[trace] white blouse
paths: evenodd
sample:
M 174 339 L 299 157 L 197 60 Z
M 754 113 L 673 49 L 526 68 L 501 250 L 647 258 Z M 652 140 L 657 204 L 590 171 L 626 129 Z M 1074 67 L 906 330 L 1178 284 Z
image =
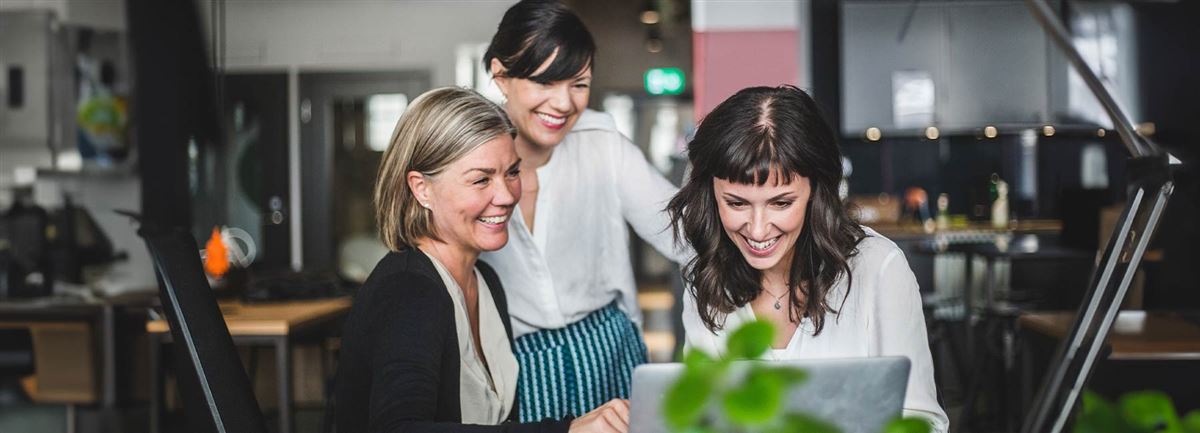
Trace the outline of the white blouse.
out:
M 503 320 L 496 306 L 490 288 L 477 268 L 474 273 L 478 283 L 478 297 L 480 348 L 487 360 L 486 367 L 474 347 L 465 298 L 460 287 L 440 261 L 431 255 L 426 254 L 434 264 L 453 302 L 460 360 L 460 401 L 461 423 L 468 424 L 497 425 L 506 421 L 514 403 L 519 366 L 510 346 Z
M 482 254 L 481 258 L 493 266 L 505 287 L 515 337 L 541 330 L 562 328 L 617 300 L 621 309 L 640 327 L 641 314 L 638 306 L 626 222 L 643 239 L 670 259 L 682 263 L 687 257 L 684 249 L 676 249 L 664 208 L 677 189 L 647 161 L 642 151 L 618 132 L 611 116 L 588 109 L 554 151 L 549 161 L 537 170 L 540 190 L 537 196 L 534 230 L 530 232 L 518 207 L 508 226 L 509 242 L 502 250 Z
M 901 250 L 891 241 L 871 229 L 864 227 L 867 235 L 858 246 L 858 255 L 850 259 L 853 286 L 847 298 L 845 278 L 841 278 L 829 295 L 829 305 L 841 314 L 828 314 L 821 335 L 812 336 L 814 329 L 810 319 L 804 318 L 786 348 L 768 351 L 767 359 L 797 359 L 900 356 L 908 357 L 912 364 L 903 411 L 904 416 L 917 416 L 930 420 L 935 432 L 947 432 L 948 417 L 937 401 L 932 360 L 928 342 L 918 284 Z M 755 314 L 748 303 L 727 316 L 722 330 L 714 333 L 706 328 L 700 318 L 695 301 L 689 292 L 684 298 L 683 320 L 687 347 L 703 350 L 713 355 L 721 355 L 725 348 L 726 331 L 737 329 L 741 324 L 755 320 Z

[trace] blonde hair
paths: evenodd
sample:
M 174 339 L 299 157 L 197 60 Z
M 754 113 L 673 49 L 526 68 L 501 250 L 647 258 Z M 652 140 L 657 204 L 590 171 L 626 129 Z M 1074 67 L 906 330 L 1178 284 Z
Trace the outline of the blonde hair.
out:
M 515 130 L 502 108 L 472 90 L 454 87 L 443 87 L 424 93 L 412 102 L 399 120 L 381 162 L 376 180 L 374 194 L 375 217 L 384 246 L 393 251 L 415 247 L 415 240 L 425 237 L 438 239 L 430 218 L 430 213 L 417 200 L 407 183 L 407 174 L 414 170 L 428 177 L 438 176 L 451 164 L 481 145 L 502 135 L 514 136 Z

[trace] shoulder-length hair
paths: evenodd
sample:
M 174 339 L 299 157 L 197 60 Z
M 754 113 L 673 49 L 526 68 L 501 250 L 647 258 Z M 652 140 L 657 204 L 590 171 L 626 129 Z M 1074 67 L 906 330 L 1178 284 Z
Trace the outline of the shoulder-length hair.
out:
M 719 216 L 713 181 L 719 179 L 740 184 L 763 185 L 773 171 L 786 183 L 795 174 L 809 179 L 812 191 L 802 229 L 793 249 L 788 284 L 789 318 L 810 317 L 818 334 L 823 330 L 825 313 L 838 313 L 830 304 L 830 293 L 841 275 L 846 277 L 848 294 L 851 276 L 848 260 L 857 253 L 857 244 L 866 235 L 849 213 L 838 194 L 842 171 L 841 155 L 834 133 L 809 95 L 794 86 L 744 88 L 719 105 L 703 119 L 687 148 L 691 171 L 686 182 L 667 207 L 678 241 L 687 240 L 697 254 L 684 268 L 684 278 L 691 288 L 701 319 L 710 331 L 722 329 L 726 315 L 755 299 L 762 289 L 761 272 L 750 266 L 734 243 L 725 232 Z
M 579 18 L 558 0 L 523 0 L 509 8 L 504 15 L 482 59 L 485 70 L 491 72 L 491 59 L 498 59 L 506 70 L 503 75 L 510 78 L 527 79 L 542 84 L 575 78 L 593 63 L 596 47 L 592 36 Z M 534 75 L 542 64 L 554 54 L 554 60 L 546 70 Z
M 416 246 L 415 240 L 426 237 L 438 240 L 427 209 L 418 203 L 407 182 L 407 174 L 413 170 L 431 178 L 441 173 L 450 165 L 481 145 L 503 135 L 514 136 L 515 130 L 502 108 L 472 90 L 453 87 L 433 89 L 421 95 L 410 104 L 399 120 L 381 162 L 375 184 L 374 195 L 375 217 L 383 243 L 389 250 L 396 251 Z

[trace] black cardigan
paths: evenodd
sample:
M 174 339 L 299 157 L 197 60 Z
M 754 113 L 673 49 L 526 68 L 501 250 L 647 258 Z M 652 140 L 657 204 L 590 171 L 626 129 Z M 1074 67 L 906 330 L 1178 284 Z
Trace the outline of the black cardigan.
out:
M 569 420 L 521 424 L 515 422 L 518 407 L 515 401 L 508 421 L 498 426 L 461 425 L 460 400 L 460 361 L 454 310 L 451 298 L 431 260 L 418 250 L 407 249 L 388 254 L 381 260 L 358 292 L 344 327 L 338 365 L 335 397 L 328 412 L 333 414 L 338 433 L 383 432 L 467 432 L 558 433 L 568 431 Z M 480 260 L 477 265 L 491 292 L 511 343 L 512 331 L 503 289 L 493 269 Z

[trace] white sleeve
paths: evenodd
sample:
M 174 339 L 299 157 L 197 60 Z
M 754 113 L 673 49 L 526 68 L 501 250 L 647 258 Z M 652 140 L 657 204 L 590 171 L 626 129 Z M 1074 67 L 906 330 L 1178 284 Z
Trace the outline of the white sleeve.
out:
M 875 312 L 877 316 L 870 319 L 875 322 L 872 330 L 874 340 L 879 342 L 880 356 L 905 356 L 911 360 L 911 369 L 903 411 L 904 417 L 921 417 L 931 422 L 934 432 L 945 433 L 949 428 L 948 416 L 938 402 L 931 354 L 929 346 L 918 284 L 902 252 L 894 248 L 881 263 L 876 287 Z
M 614 177 L 617 185 L 622 215 L 640 237 L 669 259 L 681 265 L 686 263 L 692 256 L 691 247 L 676 245 L 666 207 L 678 188 L 673 185 L 653 166 L 648 162 L 642 151 L 622 135 L 614 132 L 614 136 L 619 138 L 620 142 L 616 149 L 615 170 Z

